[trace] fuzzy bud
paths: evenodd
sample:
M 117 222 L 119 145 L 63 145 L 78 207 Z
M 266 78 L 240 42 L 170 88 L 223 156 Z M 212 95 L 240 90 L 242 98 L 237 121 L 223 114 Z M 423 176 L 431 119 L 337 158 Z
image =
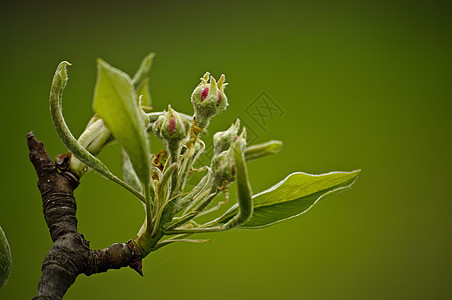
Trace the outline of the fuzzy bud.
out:
M 171 142 L 178 142 L 182 140 L 188 136 L 190 126 L 189 122 L 178 113 L 169 106 L 168 108 L 168 112 L 164 111 L 163 115 L 162 115 L 154 122 L 153 127 L 153 131 L 156 136 L 164 140 Z
M 162 139 L 165 146 L 167 150 L 170 155 L 173 162 L 177 161 L 182 145 L 181 141 L 187 137 L 189 133 L 190 128 L 190 124 L 188 120 L 184 118 L 178 113 L 169 106 L 168 108 L 168 112 L 164 111 L 162 115 L 155 121 L 152 127 L 154 133 L 157 137 Z
M 213 171 L 216 180 L 219 185 L 224 182 L 222 181 L 233 182 L 235 178 L 235 166 L 233 152 L 234 151 L 229 150 L 221 152 L 212 159 L 211 167 Z
M 222 181 L 233 182 L 235 179 L 235 160 L 234 149 L 237 148 L 243 153 L 246 147 L 246 132 L 245 127 L 239 137 L 237 134 L 239 127 L 239 120 L 237 120 L 235 124 L 234 124 L 222 135 L 216 135 L 222 132 L 215 134 L 214 139 L 214 147 L 215 153 L 211 163 L 211 167 L 214 172 L 215 177 L 218 184 L 224 183 Z M 220 152 L 218 152 L 223 149 L 226 149 Z
M 214 148 L 214 155 L 217 155 L 224 151 L 228 150 L 234 142 L 237 142 L 239 146 L 243 149 L 246 144 L 246 132 L 244 128 L 240 136 L 237 135 L 240 127 L 240 121 L 238 118 L 235 123 L 230 126 L 230 128 L 225 131 L 216 133 L 213 138 Z
M 161 139 L 162 139 L 161 130 L 162 125 L 166 117 L 165 115 L 166 113 L 165 111 L 164 114 L 159 116 L 157 120 L 153 123 L 152 128 L 152 130 L 155 136 Z
M 225 77 L 223 74 L 217 82 L 211 75 L 209 80 L 209 71 L 201 78 L 201 83 L 196 87 L 191 96 L 191 101 L 193 105 L 195 114 L 196 125 L 201 128 L 206 128 L 208 125 L 210 120 L 213 116 L 226 109 L 228 105 L 227 98 L 224 92 L 225 87 L 227 84 L 225 81 Z

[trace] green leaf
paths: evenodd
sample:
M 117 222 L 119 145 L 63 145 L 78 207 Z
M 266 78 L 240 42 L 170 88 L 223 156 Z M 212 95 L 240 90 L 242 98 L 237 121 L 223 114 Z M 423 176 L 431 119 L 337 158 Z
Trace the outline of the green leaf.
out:
M 144 106 L 150 106 L 151 104 L 152 103 L 148 85 L 149 81 L 149 78 L 145 78 L 147 79 L 143 80 L 139 87 L 137 88 L 137 92 L 136 92 L 138 97 L 142 96 L 141 101 L 141 105 Z
M 12 263 L 10 247 L 5 235 L 0 225 L 0 288 L 5 284 L 10 272 Z
M 142 193 L 143 191 L 140 181 L 133 167 L 129 157 L 123 147 L 121 147 L 121 158 L 122 166 L 123 178 L 125 182 L 139 192 Z
M 132 82 L 136 90 L 137 89 L 138 91 L 138 89 L 142 84 L 145 79 L 148 78 L 149 74 L 152 64 L 153 59 L 155 55 L 155 53 L 149 53 L 143 60 L 141 63 L 139 68 L 136 73 L 133 77 Z
M 111 66 L 102 60 L 98 58 L 98 72 L 93 104 L 94 111 L 101 116 L 115 137 L 122 145 L 129 156 L 134 169 L 141 182 L 145 185 L 149 185 L 150 177 L 150 156 L 147 135 L 144 123 L 139 113 L 135 91 L 131 80 L 129 76 L 123 72 Z
M 247 222 L 240 226 L 240 228 L 249 229 L 262 228 L 293 218 L 302 214 L 309 210 L 312 206 L 325 197 L 337 192 L 350 188 L 356 180 L 360 170 L 350 172 L 335 172 L 319 175 L 312 175 L 300 172 L 291 174 L 282 181 L 269 189 L 253 196 L 254 208 L 253 214 Z M 226 213 L 216 221 L 220 223 L 226 223 L 237 214 L 238 208 L 237 204 L 229 209 Z
M 245 157 L 241 150 L 239 146 L 235 143 L 233 147 L 236 172 L 238 207 L 238 212 L 229 221 L 224 224 L 224 230 L 232 229 L 241 225 L 249 220 L 253 213 L 253 202 L 252 191 L 248 176 L 248 174 Z
M 104 176 L 109 178 L 113 175 L 104 164 L 90 153 L 83 147 L 79 143 L 73 136 L 64 119 L 62 112 L 62 100 L 63 92 L 68 81 L 67 69 L 66 68 L 70 63 L 63 61 L 58 66 L 52 81 L 50 96 L 49 100 L 51 116 L 56 130 L 60 138 L 66 147 L 81 161 Z
M 246 148 L 245 152 L 244 152 L 246 160 L 249 161 L 270 155 L 276 154 L 281 150 L 282 146 L 282 142 L 277 140 L 274 140 L 261 144 L 254 145 Z
M 144 203 L 144 198 L 141 194 L 114 175 L 99 159 L 94 156 L 87 150 L 74 138 L 64 119 L 62 111 L 62 99 L 64 90 L 68 80 L 67 70 L 66 67 L 71 64 L 63 60 L 58 66 L 55 72 L 52 82 L 49 100 L 50 111 L 52 120 L 58 135 L 64 144 L 72 153 L 76 158 L 103 176 L 122 186 L 131 192 Z M 80 177 L 82 174 L 76 174 Z

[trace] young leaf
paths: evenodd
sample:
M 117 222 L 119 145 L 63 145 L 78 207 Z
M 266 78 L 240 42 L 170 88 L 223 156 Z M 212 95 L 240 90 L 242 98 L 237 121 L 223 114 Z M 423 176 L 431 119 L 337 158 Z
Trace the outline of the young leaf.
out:
M 66 66 L 71 64 L 63 60 L 58 66 L 52 81 L 49 103 L 52 121 L 60 138 L 64 144 L 72 153 L 79 160 L 103 176 L 122 186 L 131 192 L 142 201 L 144 202 L 144 198 L 141 194 L 114 175 L 99 159 L 94 156 L 79 143 L 72 134 L 65 121 L 62 111 L 62 98 L 65 87 L 68 81 Z
M 147 79 L 143 80 L 139 87 L 135 90 L 137 91 L 136 93 L 138 97 L 142 96 L 141 101 L 141 105 L 144 106 L 150 106 L 152 102 L 150 93 L 148 85 L 149 81 L 149 78 L 145 78 Z
M 129 76 L 123 72 L 111 66 L 99 58 L 98 63 L 98 72 L 93 104 L 94 111 L 101 116 L 115 137 L 122 145 L 129 156 L 134 169 L 141 182 L 145 185 L 149 185 L 150 171 L 150 156 L 147 135 L 143 121 L 139 113 L 135 91 L 131 80 Z
M 249 147 L 247 147 L 244 153 L 245 155 L 246 160 L 249 161 L 266 156 L 274 154 L 276 154 L 281 150 L 282 146 L 282 142 L 277 140 L 273 140 L 262 144 L 253 145 Z
M 56 130 L 60 138 L 66 147 L 81 161 L 104 176 L 108 178 L 113 175 L 108 169 L 100 160 L 95 157 L 79 144 L 72 134 L 65 121 L 62 112 L 62 98 L 64 90 L 68 80 L 66 66 L 71 64 L 63 60 L 58 66 L 53 78 L 49 100 L 51 116 Z
M 138 91 L 139 86 L 142 85 L 143 81 L 147 78 L 148 78 L 150 69 L 152 65 L 153 58 L 155 55 L 155 53 L 149 53 L 143 60 L 139 68 L 136 73 L 133 77 L 132 82 L 136 90 L 137 89 Z
M 0 288 L 4 285 L 9 275 L 11 268 L 11 250 L 5 235 L 1 227 L 0 228 Z
M 234 217 L 224 224 L 225 230 L 234 228 L 244 223 L 246 224 L 247 220 L 249 220 L 253 213 L 253 202 L 252 191 L 251 186 L 249 182 L 247 169 L 246 165 L 246 161 L 242 152 L 239 146 L 236 143 L 233 148 L 234 152 L 237 182 L 238 212 Z
M 263 228 L 298 216 L 306 212 L 321 199 L 334 193 L 351 187 L 361 170 L 357 170 L 352 172 L 335 172 L 319 175 L 312 175 L 300 172 L 291 174 L 282 181 L 269 189 L 253 196 L 254 208 L 253 214 L 249 220 L 239 227 L 247 229 Z M 217 220 L 218 223 L 226 223 L 237 214 L 238 208 L 237 204 L 229 209 L 226 213 Z
M 123 178 L 125 182 L 139 192 L 142 193 L 143 191 L 140 181 L 133 167 L 129 157 L 123 147 L 121 147 L 121 156 L 122 168 Z

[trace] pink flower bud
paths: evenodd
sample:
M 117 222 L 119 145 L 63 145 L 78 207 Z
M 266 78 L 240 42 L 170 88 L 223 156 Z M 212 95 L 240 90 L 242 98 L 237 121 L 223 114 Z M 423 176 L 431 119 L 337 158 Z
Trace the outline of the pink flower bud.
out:
M 197 126 L 203 128 L 207 127 L 211 118 L 215 115 L 224 110 L 228 107 L 227 97 L 224 92 L 226 84 L 224 75 L 221 76 L 218 82 L 207 72 L 201 79 L 201 83 L 196 87 L 192 94 L 191 99 L 195 113 L 194 115 Z
M 169 121 L 169 130 L 172 135 L 175 132 L 176 128 L 176 121 L 174 117 L 172 117 Z
M 209 87 L 206 87 L 202 90 L 201 95 L 201 101 L 204 101 L 205 99 L 208 95 L 209 91 Z
M 218 99 L 216 104 L 217 108 L 221 103 L 222 99 L 222 95 L 221 91 L 218 91 Z

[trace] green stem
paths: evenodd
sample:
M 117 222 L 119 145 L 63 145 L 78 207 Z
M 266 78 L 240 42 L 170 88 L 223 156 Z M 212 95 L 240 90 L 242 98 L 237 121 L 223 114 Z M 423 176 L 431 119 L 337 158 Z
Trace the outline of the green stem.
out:
M 152 219 L 153 221 L 152 210 L 152 201 L 150 193 L 150 185 L 148 184 L 146 184 L 144 188 L 145 196 L 146 211 L 146 215 L 147 225 L 145 233 L 149 234 L 151 233 L 153 228 L 153 224 Z

